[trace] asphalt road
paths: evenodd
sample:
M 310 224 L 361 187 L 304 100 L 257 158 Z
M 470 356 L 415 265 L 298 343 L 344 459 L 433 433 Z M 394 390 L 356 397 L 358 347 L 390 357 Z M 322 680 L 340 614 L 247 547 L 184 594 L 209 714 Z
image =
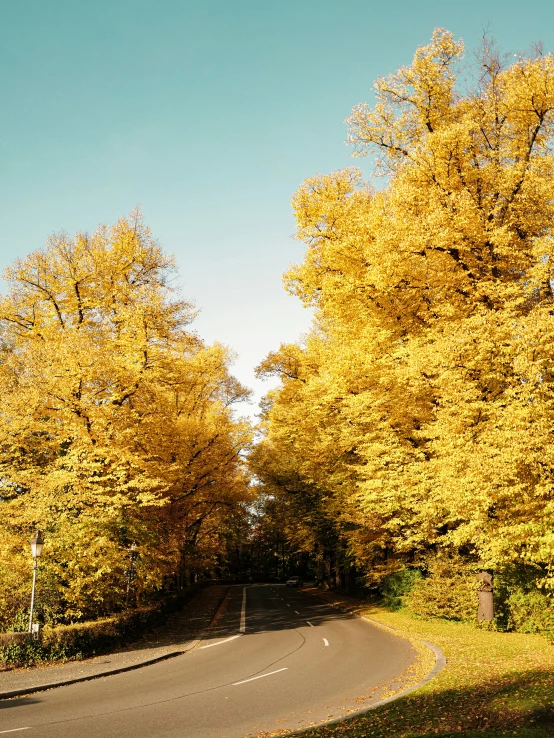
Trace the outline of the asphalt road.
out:
M 187 654 L 137 670 L 0 702 L 0 734 L 45 738 L 241 738 L 261 732 L 291 730 L 344 714 L 376 699 L 380 688 L 390 683 L 414 661 L 415 653 L 408 643 L 350 615 L 341 613 L 316 599 L 281 585 L 253 585 L 232 588 L 219 621 L 201 645 Z

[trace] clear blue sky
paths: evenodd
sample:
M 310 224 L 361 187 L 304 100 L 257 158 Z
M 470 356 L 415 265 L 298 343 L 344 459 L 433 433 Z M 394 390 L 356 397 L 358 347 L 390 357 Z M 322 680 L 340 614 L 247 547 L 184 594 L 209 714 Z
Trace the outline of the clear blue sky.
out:
M 253 379 L 252 367 L 281 342 L 294 340 L 309 327 L 309 315 L 281 287 L 281 275 L 290 263 L 302 259 L 302 245 L 290 239 L 294 229 L 289 198 L 304 178 L 352 164 L 343 122 L 356 102 L 371 102 L 373 79 L 410 62 L 416 47 L 427 42 L 436 26 L 446 27 L 473 49 L 487 27 L 506 51 L 526 50 L 533 41 L 543 40 L 548 50 L 554 47 L 554 4 L 545 0 L 528 3 L 494 0 L 488 2 L 332 0 L 216 0 L 204 3 L 187 0 L 97 0 L 85 3 L 73 0 L 1 0 L 0 51 L 1 248 L 1 266 L 42 246 L 49 232 L 91 230 L 99 223 L 111 223 L 140 204 L 146 221 L 167 250 L 176 254 L 184 293 L 203 310 L 195 327 L 207 341 L 221 340 L 239 353 L 235 374 L 259 394 L 265 387 Z

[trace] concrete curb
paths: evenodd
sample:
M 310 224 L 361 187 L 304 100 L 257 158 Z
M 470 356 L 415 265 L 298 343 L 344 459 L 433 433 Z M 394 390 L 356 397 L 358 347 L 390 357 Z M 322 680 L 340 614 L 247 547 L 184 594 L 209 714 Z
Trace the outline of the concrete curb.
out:
M 44 691 L 58 687 L 66 686 L 82 682 L 135 670 L 146 666 L 154 664 L 185 654 L 195 648 L 203 639 L 218 615 L 227 597 L 229 590 L 229 586 L 223 596 L 208 626 L 199 633 L 197 638 L 191 642 L 184 648 L 167 653 L 157 657 L 126 666 L 100 672 L 90 675 L 72 678 L 67 680 L 9 691 L 4 691 L 0 692 L 0 700 L 8 699 Z
M 55 688 L 92 680 L 103 677 L 131 671 L 137 669 L 163 661 L 183 654 L 195 647 L 201 640 L 195 640 L 186 649 L 165 654 L 158 657 L 127 666 L 101 672 L 94 674 L 46 684 L 16 690 L 0 692 L 0 700 L 31 694 Z
M 392 696 L 383 699 L 367 707 L 351 712 L 347 715 L 332 719 L 312 726 L 287 733 L 283 738 L 289 738 L 289 736 L 298 736 L 357 717 L 372 711 L 382 706 L 397 700 L 417 690 L 433 679 L 445 668 L 447 661 L 445 656 L 441 649 L 433 644 L 422 639 L 417 639 L 432 651 L 435 656 L 435 665 L 431 671 L 416 684 Z M 359 615 L 356 613 L 349 613 L 371 624 L 384 629 L 392 631 L 394 635 L 407 641 L 407 639 L 402 636 L 397 629 L 379 622 L 379 621 Z M 332 607 L 339 608 L 320 597 L 320 599 Z M 310 595 L 316 597 L 319 595 Z

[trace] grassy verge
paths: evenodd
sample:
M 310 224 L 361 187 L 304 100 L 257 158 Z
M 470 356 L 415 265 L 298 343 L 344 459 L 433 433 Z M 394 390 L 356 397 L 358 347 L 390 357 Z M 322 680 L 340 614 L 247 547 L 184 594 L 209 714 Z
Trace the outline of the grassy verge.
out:
M 316 729 L 305 734 L 305 738 L 498 738 L 509 735 L 524 738 L 554 738 L 554 647 L 540 636 L 515 633 L 500 633 L 483 630 L 464 624 L 439 620 L 422 620 L 403 612 L 391 612 L 383 608 L 364 605 L 352 599 L 328 594 L 326 598 L 338 605 L 397 629 L 400 635 L 430 641 L 442 649 L 447 659 L 447 666 L 436 678 L 414 693 L 359 717 L 329 727 Z

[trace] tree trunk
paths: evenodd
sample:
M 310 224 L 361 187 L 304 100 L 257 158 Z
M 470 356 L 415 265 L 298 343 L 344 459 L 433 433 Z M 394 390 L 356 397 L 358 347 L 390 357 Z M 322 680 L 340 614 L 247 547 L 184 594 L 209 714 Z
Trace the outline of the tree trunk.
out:
M 479 601 L 477 617 L 478 622 L 489 622 L 493 620 L 494 616 L 493 583 L 493 573 L 490 571 L 482 570 L 478 576 L 482 583 L 479 593 Z

